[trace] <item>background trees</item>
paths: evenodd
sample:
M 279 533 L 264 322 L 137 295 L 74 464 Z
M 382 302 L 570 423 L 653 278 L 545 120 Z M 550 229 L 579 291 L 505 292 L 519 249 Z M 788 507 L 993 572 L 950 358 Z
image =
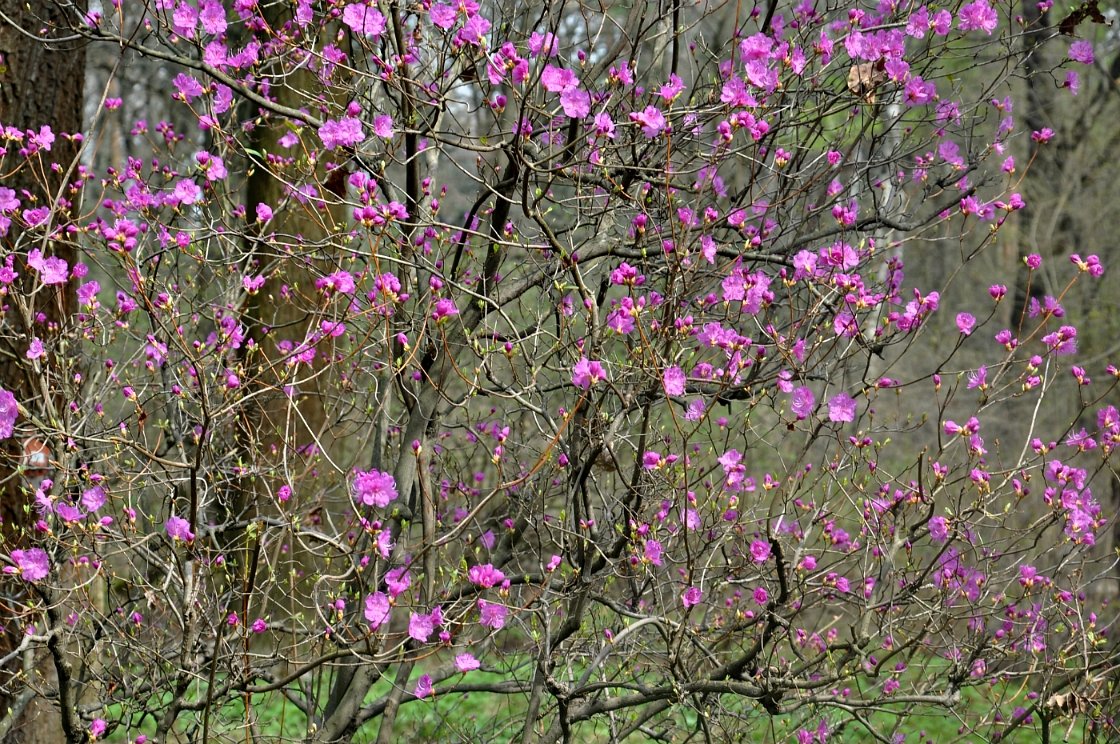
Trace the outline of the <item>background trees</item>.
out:
M 83 11 L 61 2 L 54 29 L 168 78 L 168 118 L 123 123 L 119 112 L 135 105 L 107 63 L 83 163 L 70 178 L 82 209 L 42 208 L 22 191 L 4 200 L 9 250 L 29 257 L 5 275 L 9 343 L 28 390 L 0 404 L 13 438 L 41 437 L 55 454 L 48 483 L 14 475 L 33 502 L 5 546 L 15 658 L 46 658 L 54 676 L 27 671 L 12 681 L 59 708 L 66 738 L 393 740 L 425 718 L 447 736 L 507 740 L 904 738 L 936 724 L 939 740 L 1071 727 L 1103 736 L 1112 729 L 1110 612 L 1096 588 L 1114 566 L 1096 544 L 1108 529 L 1100 502 L 1120 421 L 1109 400 L 1117 375 L 1106 356 L 1080 355 L 1075 297 L 1095 298 L 1103 267 L 1093 252 L 1024 247 L 1023 276 L 1007 271 L 1000 235 L 1051 207 L 1023 196 L 1022 180 L 1065 134 L 1016 120 L 1011 94 L 1095 64 L 1093 45 L 1062 38 L 1046 16 L 1018 17 L 983 0 L 934 6 L 445 4 L 185 1 Z M 46 173 L 45 132 L 6 128 L 5 173 Z M 77 305 L 53 327 L 33 304 L 72 291 Z

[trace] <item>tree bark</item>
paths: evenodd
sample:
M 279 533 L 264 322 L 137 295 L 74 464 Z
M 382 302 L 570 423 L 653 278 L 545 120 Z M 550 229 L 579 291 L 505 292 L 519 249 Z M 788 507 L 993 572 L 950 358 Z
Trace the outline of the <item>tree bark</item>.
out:
M 82 132 L 85 50 L 82 41 L 65 40 L 69 28 L 86 10 L 86 1 L 57 2 L 0 0 L 0 124 L 23 131 L 49 126 L 56 136 L 50 151 L 41 153 L 44 168 L 23 168 L 5 175 L 3 186 L 14 189 L 24 208 L 45 205 L 61 209 L 60 198 L 76 203 L 79 197 L 63 190 L 81 149 L 76 141 L 60 135 Z M 31 520 L 30 493 L 17 473 L 22 448 L 20 438 L 9 441 L 0 460 L 0 539 L 5 553 L 24 542 Z M 19 313 L 5 308 L 3 322 L 18 330 L 6 335 L 4 361 L 0 366 L 0 384 L 35 413 L 42 414 L 47 407 L 23 364 L 25 348 L 13 348 L 10 340 L 29 333 Z M 58 711 L 39 698 L 26 707 L 4 740 L 21 744 L 58 741 L 62 732 Z M 20 688 L 29 684 L 15 678 L 20 675 L 42 677 L 28 682 L 52 687 L 56 676 L 44 667 L 16 662 L 0 672 L 0 717 L 6 715 Z M 34 329 L 41 337 L 65 317 L 73 306 L 73 290 L 69 288 L 38 293 L 35 310 L 46 315 L 46 326 Z M 31 247 L 40 247 L 74 265 L 75 249 L 72 244 L 57 241 L 48 247 L 25 245 L 15 225 L 6 238 L 5 253 L 15 251 L 23 256 Z M 0 638 L 0 657 L 17 646 L 23 628 L 7 623 Z M 5 591 L 20 592 L 24 586 L 9 578 L 0 580 L 12 584 Z M 49 442 L 52 432 L 35 432 L 37 436 Z

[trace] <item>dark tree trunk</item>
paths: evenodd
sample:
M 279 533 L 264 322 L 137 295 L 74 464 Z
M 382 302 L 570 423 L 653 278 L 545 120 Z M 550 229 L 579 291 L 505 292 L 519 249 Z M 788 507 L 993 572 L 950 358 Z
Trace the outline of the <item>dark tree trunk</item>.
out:
M 57 136 L 50 151 L 41 154 L 46 167 L 7 173 L 2 185 L 15 190 L 23 206 L 59 206 L 60 199 L 77 203 L 77 194 L 64 190 L 68 173 L 72 175 L 80 147 L 60 134 L 82 132 L 85 49 L 81 40 L 52 41 L 73 36 L 68 30 L 86 10 L 86 1 L 0 0 L 0 124 L 22 130 L 50 127 Z M 8 442 L 0 461 L 0 535 L 5 553 L 24 542 L 31 519 L 29 492 L 15 475 L 23 445 L 18 439 Z M 10 328 L 4 339 L 6 363 L 0 364 L 0 386 L 13 392 L 30 410 L 40 413 L 44 401 L 36 399 L 26 367 L 21 364 L 26 348 L 12 348 L 12 339 L 31 334 L 17 313 L 5 308 L 2 322 Z M 24 743 L 58 741 L 61 735 L 56 712 L 36 703 L 25 708 L 3 740 Z M 20 703 L 18 693 L 23 685 L 11 675 L 27 673 L 38 676 L 42 668 L 25 670 L 18 659 L 10 668 L 0 670 L 0 721 L 8 714 L 11 705 Z M 69 288 L 39 293 L 42 300 L 35 309 L 46 314 L 47 325 L 62 320 L 72 307 L 73 290 Z M 0 657 L 12 649 L 22 629 L 7 622 L 0 640 Z M 55 242 L 44 249 L 74 265 L 75 247 L 64 242 Z M 25 254 L 32 246 L 24 244 L 15 225 L 5 239 L 5 254 L 13 249 Z M 22 590 L 21 583 L 0 579 L 5 597 Z M 36 431 L 35 435 L 49 442 L 53 433 Z M 48 328 L 40 328 L 34 335 L 45 336 Z

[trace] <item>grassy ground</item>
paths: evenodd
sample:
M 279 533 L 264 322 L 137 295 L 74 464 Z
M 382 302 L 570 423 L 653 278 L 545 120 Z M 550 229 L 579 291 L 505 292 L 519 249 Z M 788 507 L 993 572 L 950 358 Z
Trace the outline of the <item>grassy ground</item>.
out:
M 411 744 L 457 742 L 476 744 L 520 742 L 527 700 L 524 695 L 502 695 L 490 693 L 440 693 L 438 685 L 434 697 L 401 706 L 394 732 L 394 740 Z M 846 725 L 830 742 L 871 742 L 900 735 L 908 743 L 984 742 L 993 740 L 996 729 L 986 728 L 970 731 L 964 722 L 991 718 L 992 710 L 1009 711 L 1025 700 L 1025 690 L 998 685 L 964 689 L 959 705 L 951 711 L 933 707 L 876 711 Z M 211 741 L 254 741 L 244 728 L 246 720 L 255 720 L 260 742 L 303 741 L 307 734 L 307 721 L 302 712 L 278 693 L 236 700 L 211 713 Z M 835 711 L 822 710 L 815 718 L 770 717 L 754 702 L 725 696 L 720 703 L 720 714 L 709 718 L 708 734 L 714 742 L 793 742 L 800 726 L 814 727 L 823 715 L 833 724 L 842 719 Z M 664 717 L 649 724 L 652 731 L 664 730 L 671 721 L 676 734 L 669 741 L 704 741 L 703 735 L 688 736 L 701 730 L 695 708 L 680 704 Z M 612 742 L 612 734 L 627 725 L 626 717 L 620 715 L 613 723 L 605 718 L 573 726 L 573 740 L 583 742 Z M 1054 721 L 1051 725 L 1051 740 L 1071 744 L 1083 742 L 1087 717 L 1079 715 Z M 177 741 L 201 741 L 201 715 L 183 714 Z M 116 731 L 108 742 L 131 742 L 138 733 L 153 733 L 154 721 L 136 721 L 130 732 Z M 1040 741 L 1038 722 L 1022 727 L 1006 741 L 1014 744 L 1029 744 Z M 360 730 L 354 740 L 362 744 L 375 741 L 380 723 L 376 718 Z M 469 679 L 475 683 L 497 682 L 509 678 L 503 673 L 473 671 Z M 383 678 L 372 690 L 368 700 L 378 699 L 390 690 L 391 681 Z M 637 733 L 628 740 L 634 742 L 650 740 L 649 736 Z M 418 669 L 409 684 L 409 690 L 423 671 Z M 324 678 L 321 685 L 324 697 L 328 686 Z

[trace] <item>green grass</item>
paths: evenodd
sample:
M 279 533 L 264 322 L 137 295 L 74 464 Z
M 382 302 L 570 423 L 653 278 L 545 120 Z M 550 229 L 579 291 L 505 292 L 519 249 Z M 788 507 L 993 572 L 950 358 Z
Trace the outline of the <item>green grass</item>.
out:
M 431 698 L 401 705 L 394 729 L 394 740 L 418 744 L 429 742 L 502 743 L 520 741 L 527 707 L 527 694 L 463 693 L 440 692 L 466 679 L 475 685 L 509 680 L 506 672 L 474 671 L 466 677 L 456 676 L 440 684 Z M 970 732 L 965 722 L 990 719 L 993 710 L 1001 710 L 1007 718 L 1016 705 L 1029 705 L 1023 686 L 1007 684 L 964 688 L 959 703 L 951 711 L 932 706 L 883 709 L 862 714 L 859 722 L 852 720 L 830 741 L 851 742 L 876 741 L 870 731 L 881 737 L 904 736 L 907 743 L 988 742 L 997 729 L 986 727 Z M 713 741 L 760 742 L 794 742 L 798 727 L 814 728 L 823 716 L 833 725 L 845 715 L 828 708 L 785 716 L 769 717 L 754 701 L 727 695 L 708 699 L 704 718 Z M 272 742 L 305 740 L 307 723 L 303 712 L 277 692 L 250 696 L 248 716 L 245 698 L 232 699 L 210 713 L 210 741 L 251 741 L 245 734 L 245 721 L 254 720 L 262 741 Z M 649 723 L 653 731 L 674 730 L 673 741 L 684 740 L 699 727 L 701 712 L 682 702 Z M 626 727 L 632 719 L 620 712 L 613 723 L 606 717 L 573 725 L 573 740 L 590 743 L 612 741 L 612 732 Z M 1051 723 L 1051 740 L 1077 744 L 1085 740 L 1087 718 L 1081 714 L 1059 718 Z M 201 740 L 201 712 L 182 713 L 171 741 Z M 133 719 L 130 731 L 119 729 L 106 741 L 128 743 L 139 733 L 154 734 L 155 721 Z M 1033 724 L 1022 726 L 1006 740 L 1012 744 L 1029 744 L 1041 740 L 1037 714 Z M 359 730 L 353 741 L 363 744 L 375 741 L 382 719 L 374 718 Z M 388 675 L 377 682 L 366 698 L 369 703 L 390 693 L 393 679 Z M 106 717 L 119 721 L 124 711 L 122 704 L 114 704 Z M 324 673 L 314 694 L 327 696 L 329 680 Z M 407 686 L 410 692 L 424 669 L 418 664 Z M 930 666 L 907 674 L 936 674 L 936 670 Z M 523 679 L 529 674 L 529 665 L 522 665 L 518 673 Z M 554 711 L 549 708 L 545 728 L 552 724 Z M 647 738 L 638 733 L 628 741 L 639 742 Z M 718 716 L 710 709 L 718 705 Z

